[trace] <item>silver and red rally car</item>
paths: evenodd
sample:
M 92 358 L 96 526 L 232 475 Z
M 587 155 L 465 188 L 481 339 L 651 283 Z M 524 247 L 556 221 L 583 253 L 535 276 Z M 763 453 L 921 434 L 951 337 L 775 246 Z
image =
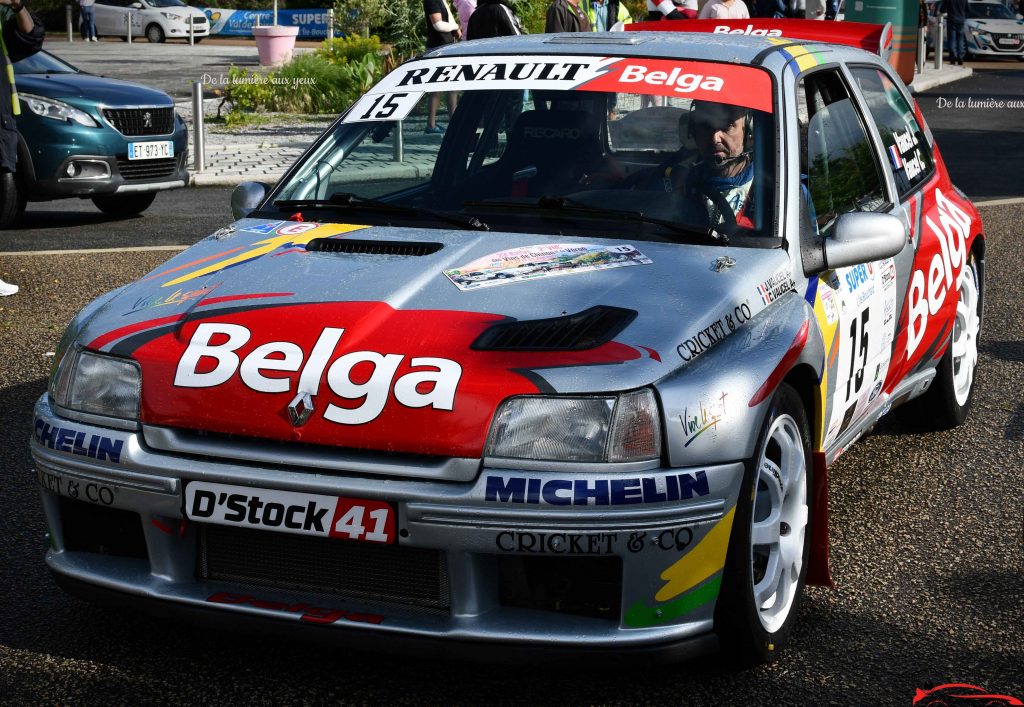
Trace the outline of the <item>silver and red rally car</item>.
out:
M 397 68 L 337 120 L 273 188 L 245 183 L 232 196 L 238 219 L 133 284 L 102 296 L 76 316 L 61 342 L 49 389 L 37 402 L 31 449 L 49 529 L 48 565 L 62 587 L 82 595 L 216 618 L 392 645 L 436 639 L 481 650 L 651 652 L 677 658 L 720 646 L 738 661 L 764 661 L 787 641 L 805 582 L 828 585 L 828 465 L 891 409 L 911 400 L 936 427 L 960 424 L 970 409 L 982 313 L 985 247 L 977 210 L 951 182 L 935 142 L 905 86 L 883 59 L 891 30 L 843 22 L 824 42 L 802 25 L 706 22 L 659 24 L 688 31 L 532 36 L 464 43 L 434 50 Z M 427 114 L 444 97 L 454 107 L 440 136 Z

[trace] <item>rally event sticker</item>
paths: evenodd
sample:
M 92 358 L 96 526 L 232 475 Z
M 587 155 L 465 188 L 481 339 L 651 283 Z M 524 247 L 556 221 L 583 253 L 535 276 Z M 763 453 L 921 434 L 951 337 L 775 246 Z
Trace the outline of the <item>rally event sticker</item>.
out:
M 478 288 L 555 276 L 638 265 L 651 264 L 652 260 L 645 256 L 632 245 L 605 246 L 589 244 L 544 244 L 496 252 L 444 273 L 459 289 L 464 291 Z

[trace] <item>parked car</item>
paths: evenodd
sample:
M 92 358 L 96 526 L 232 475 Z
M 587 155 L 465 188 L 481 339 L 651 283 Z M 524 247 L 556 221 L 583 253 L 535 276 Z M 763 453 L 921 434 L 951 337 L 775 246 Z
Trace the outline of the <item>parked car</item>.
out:
M 0 228 L 10 225 L 23 212 L 27 201 L 45 201 L 64 198 L 89 198 L 105 213 L 121 216 L 138 214 L 149 207 L 157 192 L 187 185 L 187 128 L 174 109 L 172 98 L 162 91 L 134 83 L 91 75 L 43 50 L 13 65 L 22 108 L 17 120 L 19 135 L 19 156 L 14 193 L 0 194 Z
M 115 36 L 127 39 L 129 13 L 131 17 L 131 30 L 133 37 L 145 37 L 151 43 L 161 43 L 169 39 L 190 39 L 189 21 L 192 23 L 192 35 L 197 43 L 210 34 L 210 25 L 207 17 L 201 10 L 189 6 L 180 0 L 96 0 L 94 5 L 97 36 Z
M 156 611 L 352 640 L 358 646 L 444 643 L 444 655 L 565 652 L 681 657 L 717 648 L 743 664 L 771 660 L 790 638 L 805 583 L 829 585 L 827 467 L 892 409 L 911 402 L 920 425 L 960 425 L 971 408 L 983 308 L 985 245 L 978 210 L 953 184 L 921 112 L 890 64 L 858 46 L 886 48 L 890 30 L 848 23 L 696 20 L 640 25 L 669 32 L 519 36 L 446 45 L 398 66 L 340 117 L 272 188 L 246 182 L 231 197 L 237 219 L 133 284 L 97 298 L 73 319 L 57 350 L 49 390 L 36 402 L 31 449 L 50 535 L 46 563 L 62 587 L 87 597 Z M 433 93 L 462 93 L 442 139 L 422 134 Z M 527 266 L 528 276 L 488 277 Z
M 978 57 L 985 56 L 993 57 L 997 56 L 1012 57 L 1024 62 L 1024 20 L 1019 19 L 1010 9 L 1000 2 L 987 1 L 973 1 L 968 3 L 968 16 L 965 26 L 965 39 L 968 56 Z

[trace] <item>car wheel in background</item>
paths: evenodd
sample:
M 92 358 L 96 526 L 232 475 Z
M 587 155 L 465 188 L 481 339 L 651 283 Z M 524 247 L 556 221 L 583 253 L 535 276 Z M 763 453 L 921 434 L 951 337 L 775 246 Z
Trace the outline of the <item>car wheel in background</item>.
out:
M 139 214 L 150 206 L 155 199 L 156 193 L 139 194 L 116 196 L 93 197 L 92 201 L 100 210 L 109 215 L 116 216 L 131 216 Z
M 154 23 L 149 25 L 146 29 L 145 34 L 148 42 L 153 43 L 163 43 L 165 40 L 165 33 L 159 25 Z
M 966 419 L 973 401 L 975 376 L 978 358 L 978 347 L 983 315 L 983 269 L 978 267 L 976 256 L 972 253 L 963 272 L 959 292 L 959 296 L 950 343 L 937 368 L 936 376 L 926 393 L 911 402 L 901 410 L 901 415 L 906 416 L 915 424 L 924 424 L 930 429 L 944 430 L 959 426 Z
M 810 544 L 810 496 L 812 468 L 807 417 L 800 397 L 790 385 L 782 384 L 776 392 L 762 428 L 756 454 L 748 463 L 736 510 L 721 591 L 715 613 L 715 626 L 721 640 L 723 655 L 740 665 L 749 666 L 769 661 L 785 644 L 794 624 L 805 580 Z
M 197 44 L 201 43 L 201 41 L 205 38 L 201 37 L 194 37 L 194 43 Z
M 25 210 L 26 204 L 26 199 L 20 186 L 12 173 L 5 172 L 0 174 L 0 228 L 7 228 L 16 222 Z

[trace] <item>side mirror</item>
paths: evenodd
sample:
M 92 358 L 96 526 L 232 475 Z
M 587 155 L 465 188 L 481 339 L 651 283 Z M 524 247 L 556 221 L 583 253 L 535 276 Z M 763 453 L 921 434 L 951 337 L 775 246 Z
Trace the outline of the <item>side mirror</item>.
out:
M 244 218 L 250 213 L 256 209 L 266 196 L 267 192 L 266 185 L 255 182 L 242 182 L 236 186 L 231 195 L 230 202 L 233 216 L 236 220 Z
M 903 223 L 899 218 L 890 214 L 854 212 L 841 215 L 836 222 L 832 236 L 823 241 L 824 260 L 827 269 L 833 269 L 866 263 L 894 256 L 900 252 L 908 242 L 907 233 Z
M 143 9 L 143 6 L 141 2 L 134 2 L 129 5 L 130 8 L 135 9 Z

